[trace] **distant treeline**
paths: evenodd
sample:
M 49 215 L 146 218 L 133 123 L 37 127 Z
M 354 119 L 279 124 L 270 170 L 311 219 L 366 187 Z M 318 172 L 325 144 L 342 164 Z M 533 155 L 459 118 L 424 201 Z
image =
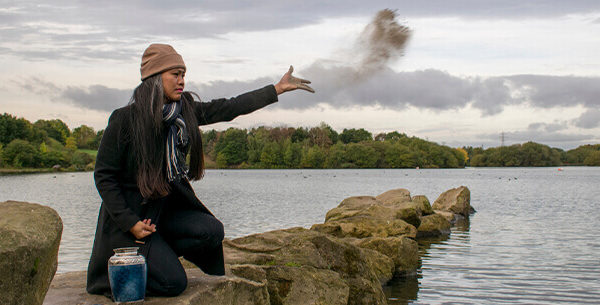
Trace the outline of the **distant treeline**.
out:
M 248 130 L 244 129 L 230 128 L 225 131 L 208 130 L 202 132 L 206 165 L 210 168 L 399 168 L 460 168 L 466 166 L 525 166 L 600 165 L 600 144 L 583 146 L 567 151 L 532 142 L 507 146 L 484 149 L 476 147 L 453 148 L 397 132 L 381 133 L 374 135 L 362 128 L 345 129 L 339 133 L 326 124 L 322 122 L 319 126 L 310 128 L 276 127 L 259 127 Z M 39 120 L 33 123 L 6 113 L 0 116 L 0 167 L 17 168 L 27 167 L 45 168 L 57 165 L 75 170 L 92 169 L 95 161 L 94 157 L 104 130 L 96 132 L 90 126 L 82 125 L 72 130 L 61 120 Z
M 289 127 L 279 128 L 261 127 L 248 130 L 231 128 L 225 131 L 217 131 L 213 130 L 203 133 L 204 150 L 207 154 L 208 163 L 214 162 L 217 168 L 376 168 L 458 168 L 466 166 L 483 167 L 587 165 L 592 166 L 600 166 L 600 145 L 586 145 L 567 151 L 532 142 L 507 146 L 484 149 L 470 147 L 452 148 L 397 132 L 381 133 L 374 136 L 364 129 L 344 129 L 340 134 L 323 122 L 320 126 L 309 128 L 295 128 Z
M 469 166 L 480 167 L 526 167 L 575 165 L 600 166 L 600 144 L 592 145 L 582 145 L 575 149 L 566 151 L 556 148 L 551 148 L 545 145 L 532 142 L 528 142 L 523 144 L 490 148 L 486 149 L 469 147 L 463 147 L 468 153 L 469 159 L 467 163 Z
M 340 134 L 323 122 L 320 126 L 309 128 L 278 127 L 274 128 L 266 127 L 253 128 L 249 130 L 232 128 L 222 132 L 211 130 L 203 133 L 204 150 L 210 161 L 214 161 L 217 168 L 361 168 L 455 168 L 464 167 L 468 152 L 461 148 L 455 149 L 397 132 L 381 133 L 375 136 L 363 128 L 357 129 L 344 129 Z
M 4 112 L 0 117 L 0 167 L 9 168 L 49 168 L 57 165 L 64 169 L 75 170 L 89 170 L 93 169 L 96 153 L 103 131 L 96 132 L 92 127 L 82 125 L 72 130 L 62 121 L 58 119 L 50 120 L 38 120 L 34 124 L 23 118 L 18 118 Z

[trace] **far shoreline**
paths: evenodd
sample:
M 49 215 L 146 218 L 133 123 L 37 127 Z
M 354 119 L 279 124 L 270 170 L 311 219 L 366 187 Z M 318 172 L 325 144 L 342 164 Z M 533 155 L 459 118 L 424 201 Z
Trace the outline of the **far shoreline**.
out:
M 542 168 L 562 168 L 579 167 L 594 168 L 599 166 L 573 165 L 564 165 L 560 166 L 543 166 L 511 167 L 507 166 L 495 167 L 474 167 L 470 166 L 458 168 L 439 168 L 435 167 L 415 168 L 223 168 L 209 167 L 205 170 L 223 170 L 227 171 L 232 170 L 405 170 L 409 169 L 416 170 L 427 170 L 450 169 L 505 169 L 511 169 Z M 68 169 L 64 168 L 60 169 L 46 168 L 0 168 L 0 176 L 26 175 L 33 174 L 56 173 L 92 172 L 94 170 L 88 170 Z

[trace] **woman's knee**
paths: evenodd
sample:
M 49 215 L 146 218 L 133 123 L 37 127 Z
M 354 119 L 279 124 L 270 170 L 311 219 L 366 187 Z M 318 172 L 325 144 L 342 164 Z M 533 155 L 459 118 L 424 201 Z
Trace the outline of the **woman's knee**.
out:
M 214 217 L 209 215 L 208 215 L 202 220 L 205 223 L 199 229 L 199 233 L 196 237 L 197 243 L 203 246 L 214 247 L 219 246 L 222 242 L 224 238 L 224 227 L 221 221 Z
M 163 274 L 160 279 L 152 278 L 148 278 L 148 285 L 147 289 L 150 293 L 150 294 L 162 296 L 176 296 L 182 293 L 186 289 L 187 285 L 187 277 L 184 272 L 183 274 Z
M 214 228 L 212 236 L 212 240 L 215 245 L 217 245 L 221 243 L 223 241 L 224 237 L 224 227 L 222 223 L 217 219 L 215 217 L 214 222 L 215 220 Z

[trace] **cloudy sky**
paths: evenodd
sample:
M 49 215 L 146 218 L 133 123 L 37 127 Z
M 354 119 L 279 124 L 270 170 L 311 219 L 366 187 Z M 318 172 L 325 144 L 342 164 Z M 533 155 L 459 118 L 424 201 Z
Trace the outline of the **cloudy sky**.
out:
M 247 128 L 258 126 L 315 126 L 324 121 L 340 132 L 344 128 L 364 128 L 375 134 L 395 130 L 450 146 L 499 146 L 502 132 L 507 144 L 533 141 L 565 149 L 600 142 L 600 1 L 457 0 L 453 1 L 179 1 L 21 1 L 0 1 L 0 110 L 31 120 L 60 118 L 72 128 L 85 124 L 100 129 L 104 128 L 111 111 L 127 104 L 133 88 L 139 84 L 139 66 L 143 50 L 152 42 L 171 43 L 184 58 L 188 68 L 186 88 L 198 92 L 203 99 L 233 96 L 275 82 L 293 63 L 296 75 L 312 80 L 316 93 L 292 92 L 280 96 L 280 102 L 231 122 L 204 127 L 222 129 L 230 127 Z M 362 74 L 360 41 L 366 27 L 379 11 L 387 8 L 395 10 L 397 22 L 411 28 L 411 36 L 403 52 L 386 59 L 373 71 Z

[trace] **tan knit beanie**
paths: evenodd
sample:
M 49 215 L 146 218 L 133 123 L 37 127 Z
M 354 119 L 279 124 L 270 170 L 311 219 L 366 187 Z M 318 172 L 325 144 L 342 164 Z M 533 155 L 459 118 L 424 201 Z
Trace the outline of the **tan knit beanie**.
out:
M 151 76 L 175 68 L 181 68 L 186 69 L 183 59 L 175 50 L 172 46 L 165 44 L 151 44 L 143 53 L 140 71 L 142 81 Z

